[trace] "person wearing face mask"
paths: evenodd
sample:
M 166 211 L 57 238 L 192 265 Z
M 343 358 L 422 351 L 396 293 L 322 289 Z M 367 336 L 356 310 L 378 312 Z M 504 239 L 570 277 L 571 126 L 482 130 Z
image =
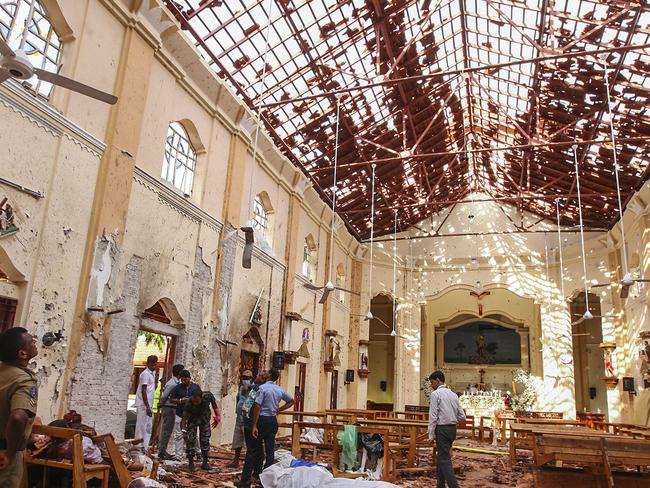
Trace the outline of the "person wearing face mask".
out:
M 252 370 L 246 370 L 242 372 L 240 379 L 240 387 L 239 387 L 236 399 L 236 420 L 233 434 L 232 447 L 234 454 L 234 459 L 227 467 L 235 468 L 239 466 L 241 451 L 245 444 L 244 421 L 242 410 L 243 405 L 248 395 L 252 381 L 253 375 Z
M 28 367 L 29 361 L 37 355 L 36 339 L 25 329 L 21 327 L 13 327 L 0 334 L 0 403 L 0 488 L 16 488 L 20 485 L 23 472 L 23 453 L 26 443 L 29 438 L 36 413 L 38 392 L 36 377 Z

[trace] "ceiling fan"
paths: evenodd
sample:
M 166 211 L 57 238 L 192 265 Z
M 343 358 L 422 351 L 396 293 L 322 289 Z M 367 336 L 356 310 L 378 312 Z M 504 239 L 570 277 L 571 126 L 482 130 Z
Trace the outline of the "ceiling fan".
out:
M 4 38 L 0 35 L 0 83 L 12 78 L 20 80 L 27 80 L 31 78 L 35 75 L 41 80 L 67 89 L 101 101 L 112 105 L 117 102 L 117 97 L 56 73 L 43 70 L 34 66 L 30 61 L 24 50 L 27 36 L 29 33 L 29 27 L 33 20 L 35 5 L 35 1 L 33 1 L 26 19 L 24 32 L 18 49 L 14 51 L 9 45 Z
M 645 282 L 650 282 L 650 279 L 640 278 L 634 278 L 628 269 L 624 221 L 620 190 L 619 173 L 619 167 L 617 159 L 615 132 L 613 122 L 613 116 L 611 108 L 611 103 L 609 78 L 609 73 L 606 62 L 603 62 L 604 72 L 604 79 L 606 87 L 607 103 L 608 107 L 610 131 L 610 135 L 612 143 L 612 151 L 614 163 L 614 173 L 617 192 L 618 208 L 621 228 L 622 256 L 624 275 L 621 281 L 617 283 L 621 286 L 619 298 L 626 299 L 629 295 L 629 289 L 634 283 Z M 610 286 L 615 283 L 601 283 L 591 286 L 591 288 L 598 288 Z
M 406 337 L 398 334 L 396 330 L 397 315 L 396 286 L 396 275 L 397 253 L 396 237 L 397 231 L 397 208 L 393 211 L 395 215 L 394 220 L 393 251 L 393 267 L 392 308 L 392 329 L 390 333 L 377 333 L 372 337 L 383 336 L 389 336 L 395 338 L 399 338 L 406 339 Z
M 324 286 L 317 286 L 310 283 L 305 283 L 304 287 L 313 291 L 318 291 L 322 289 L 323 293 L 319 301 L 320 304 L 325 304 L 332 291 L 337 290 L 352 294 L 359 295 L 359 293 L 334 285 L 332 281 L 332 274 L 334 254 L 334 242 L 335 224 L 337 216 L 336 211 L 337 172 L 339 137 L 340 107 L 342 94 L 335 94 L 337 100 L 336 111 L 335 138 L 334 165 L 332 195 L 332 219 L 330 233 L 330 239 L 329 246 L 330 252 L 328 280 Z

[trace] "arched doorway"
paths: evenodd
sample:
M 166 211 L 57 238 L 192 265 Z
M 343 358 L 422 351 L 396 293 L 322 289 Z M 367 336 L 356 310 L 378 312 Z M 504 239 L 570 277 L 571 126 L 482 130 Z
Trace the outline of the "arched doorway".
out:
M 604 354 L 600 346 L 602 339 L 602 326 L 600 298 L 596 294 L 588 293 L 589 308 L 594 318 L 572 325 L 572 336 L 576 407 L 576 412 L 584 412 L 607 413 L 607 390 L 602 378 L 604 374 Z M 585 292 L 579 292 L 573 296 L 569 307 L 572 321 L 575 321 L 585 313 L 586 309 Z
M 127 406 L 127 421 L 125 431 L 126 438 L 131 438 L 134 434 L 136 415 L 136 395 L 140 375 L 146 367 L 147 358 L 152 355 L 157 356 L 158 360 L 155 373 L 156 386 L 152 411 L 157 412 L 158 401 L 166 382 L 171 378 L 172 368 L 175 362 L 178 342 L 183 322 L 173 302 L 167 298 L 162 298 L 143 311 L 140 316 L 138 335 L 133 353 L 131 381 Z M 154 433 L 151 440 L 151 445 L 155 444 L 157 437 Z
M 395 338 L 389 335 L 393 327 L 393 297 L 381 294 L 373 298 L 371 302 L 371 311 L 375 319 L 371 320 L 369 326 L 368 369 L 370 373 L 368 380 L 368 391 L 367 396 L 369 408 L 384 409 L 392 409 L 394 403 L 395 377 Z

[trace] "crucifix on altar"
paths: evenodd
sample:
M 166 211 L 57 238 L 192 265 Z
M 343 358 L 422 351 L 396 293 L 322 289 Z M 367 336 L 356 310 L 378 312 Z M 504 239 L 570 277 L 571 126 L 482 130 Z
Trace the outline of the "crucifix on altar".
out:
M 481 316 L 483 315 L 483 309 L 482 298 L 491 294 L 491 292 L 489 291 L 485 291 L 479 292 L 469 291 L 470 295 L 476 297 L 478 302 L 478 315 Z
M 482 368 L 478 370 L 478 371 L 480 375 L 479 384 L 479 391 L 485 391 L 485 385 L 484 376 L 486 372 L 487 371 L 483 368 Z

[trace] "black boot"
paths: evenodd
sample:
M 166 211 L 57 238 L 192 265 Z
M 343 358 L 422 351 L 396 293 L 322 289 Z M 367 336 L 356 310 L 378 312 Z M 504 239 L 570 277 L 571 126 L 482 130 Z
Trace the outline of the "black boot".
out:
M 201 452 L 202 456 L 202 463 L 201 468 L 204 470 L 208 471 L 210 470 L 210 466 L 208 462 L 208 452 L 210 451 L 203 451 Z
M 190 471 L 194 471 L 195 470 L 194 457 L 193 453 L 189 453 L 188 456 L 188 468 Z

